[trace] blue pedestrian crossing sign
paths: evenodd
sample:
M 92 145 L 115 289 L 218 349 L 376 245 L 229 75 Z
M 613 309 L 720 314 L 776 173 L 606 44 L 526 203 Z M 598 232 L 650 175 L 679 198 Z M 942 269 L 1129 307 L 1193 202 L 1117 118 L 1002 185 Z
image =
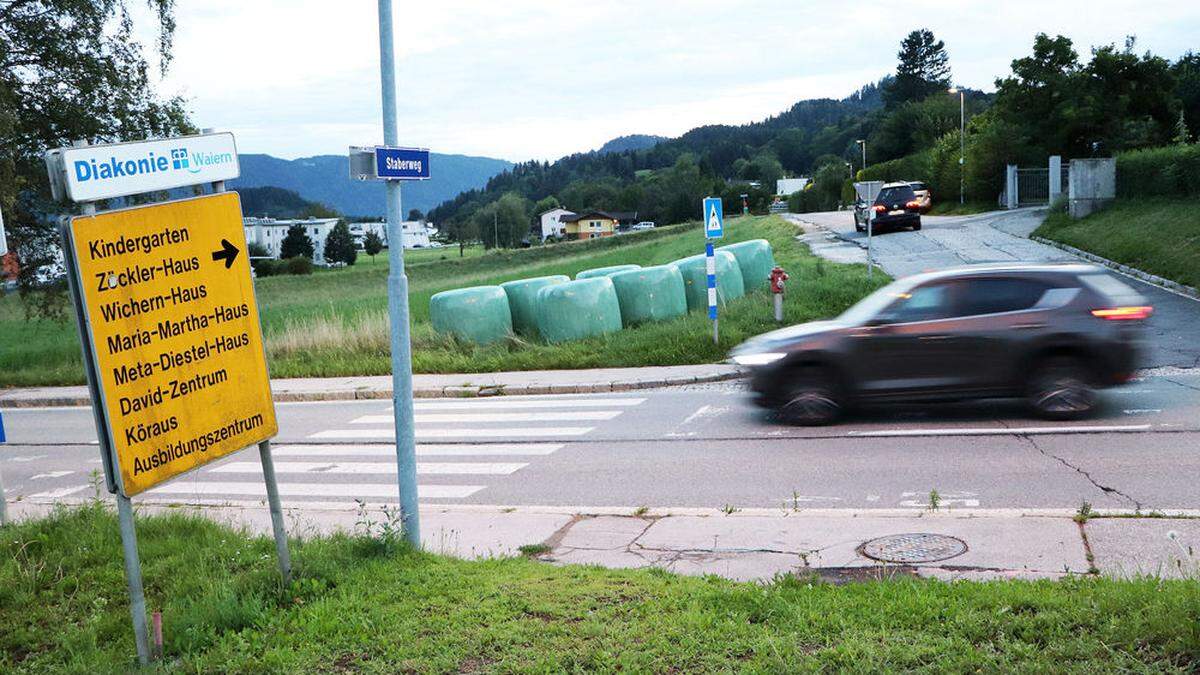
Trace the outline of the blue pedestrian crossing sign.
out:
M 723 210 L 721 198 L 708 197 L 703 200 L 703 208 L 705 227 L 705 236 L 708 238 L 723 238 Z

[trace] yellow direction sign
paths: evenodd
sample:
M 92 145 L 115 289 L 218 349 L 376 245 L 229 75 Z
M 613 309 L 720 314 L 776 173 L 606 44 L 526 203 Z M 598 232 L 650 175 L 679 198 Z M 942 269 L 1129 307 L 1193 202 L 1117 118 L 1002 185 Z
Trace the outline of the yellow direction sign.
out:
M 102 417 L 120 491 L 128 497 L 206 463 L 274 436 L 277 429 L 238 195 L 232 192 L 72 218 L 69 247 L 82 297 L 86 348 L 90 350 Z

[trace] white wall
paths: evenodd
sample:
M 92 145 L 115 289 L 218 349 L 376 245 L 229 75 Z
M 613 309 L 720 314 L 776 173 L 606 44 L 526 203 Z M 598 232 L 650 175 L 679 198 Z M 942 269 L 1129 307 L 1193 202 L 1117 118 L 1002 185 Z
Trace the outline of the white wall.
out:
M 552 236 L 561 236 L 565 230 L 565 224 L 560 222 L 560 217 L 564 215 L 575 215 L 571 211 L 561 208 L 557 208 L 540 215 L 541 237 L 544 240 Z

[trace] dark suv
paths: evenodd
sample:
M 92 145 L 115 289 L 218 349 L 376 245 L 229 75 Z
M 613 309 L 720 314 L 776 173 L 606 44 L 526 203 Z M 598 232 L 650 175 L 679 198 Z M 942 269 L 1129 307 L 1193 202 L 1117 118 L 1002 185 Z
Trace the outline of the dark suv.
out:
M 768 333 L 747 341 L 731 352 L 732 361 L 751 368 L 751 387 L 758 403 L 776 410 L 785 420 L 806 425 L 830 423 L 853 402 L 870 400 L 908 402 L 1022 396 L 1038 414 L 1055 419 L 1072 419 L 1090 414 L 1097 404 L 1096 389 L 1126 382 L 1135 372 L 1144 325 L 1153 311 L 1140 294 L 1100 268 L 1082 264 L 972 266 L 910 276 L 876 291 L 835 319 L 804 324 Z
M 914 230 L 921 230 L 921 202 L 910 183 L 889 183 L 882 186 L 879 193 L 869 209 L 856 209 L 855 223 L 857 231 L 862 232 L 867 230 L 866 218 L 873 212 L 874 218 L 872 226 L 873 233 L 881 232 L 887 229 L 910 227 Z

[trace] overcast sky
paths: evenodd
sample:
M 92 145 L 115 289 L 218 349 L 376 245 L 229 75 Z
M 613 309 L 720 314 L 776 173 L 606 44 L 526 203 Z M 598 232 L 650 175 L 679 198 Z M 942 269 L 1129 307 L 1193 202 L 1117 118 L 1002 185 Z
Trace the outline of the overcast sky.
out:
M 910 29 L 928 27 L 947 44 L 955 83 L 991 91 L 995 77 L 1008 72 L 1011 60 L 1029 53 L 1035 32 L 1061 33 L 1071 37 L 1082 55 L 1093 45 L 1122 42 L 1127 34 L 1137 35 L 1139 47 L 1173 59 L 1189 49 L 1200 50 L 1200 3 L 1180 0 L 1062 2 L 1041 0 L 843 2 L 838 0 L 672 1 L 395 0 L 401 143 L 446 152 L 515 159 L 550 159 L 595 148 L 610 138 L 634 132 L 674 136 L 703 123 L 746 123 L 780 112 L 799 99 L 843 96 L 893 70 L 899 42 Z M 241 152 L 262 152 L 286 158 L 345 153 L 348 145 L 381 142 L 376 3 L 365 0 L 178 0 L 175 59 L 162 91 L 186 97 L 198 125 L 235 131 Z

